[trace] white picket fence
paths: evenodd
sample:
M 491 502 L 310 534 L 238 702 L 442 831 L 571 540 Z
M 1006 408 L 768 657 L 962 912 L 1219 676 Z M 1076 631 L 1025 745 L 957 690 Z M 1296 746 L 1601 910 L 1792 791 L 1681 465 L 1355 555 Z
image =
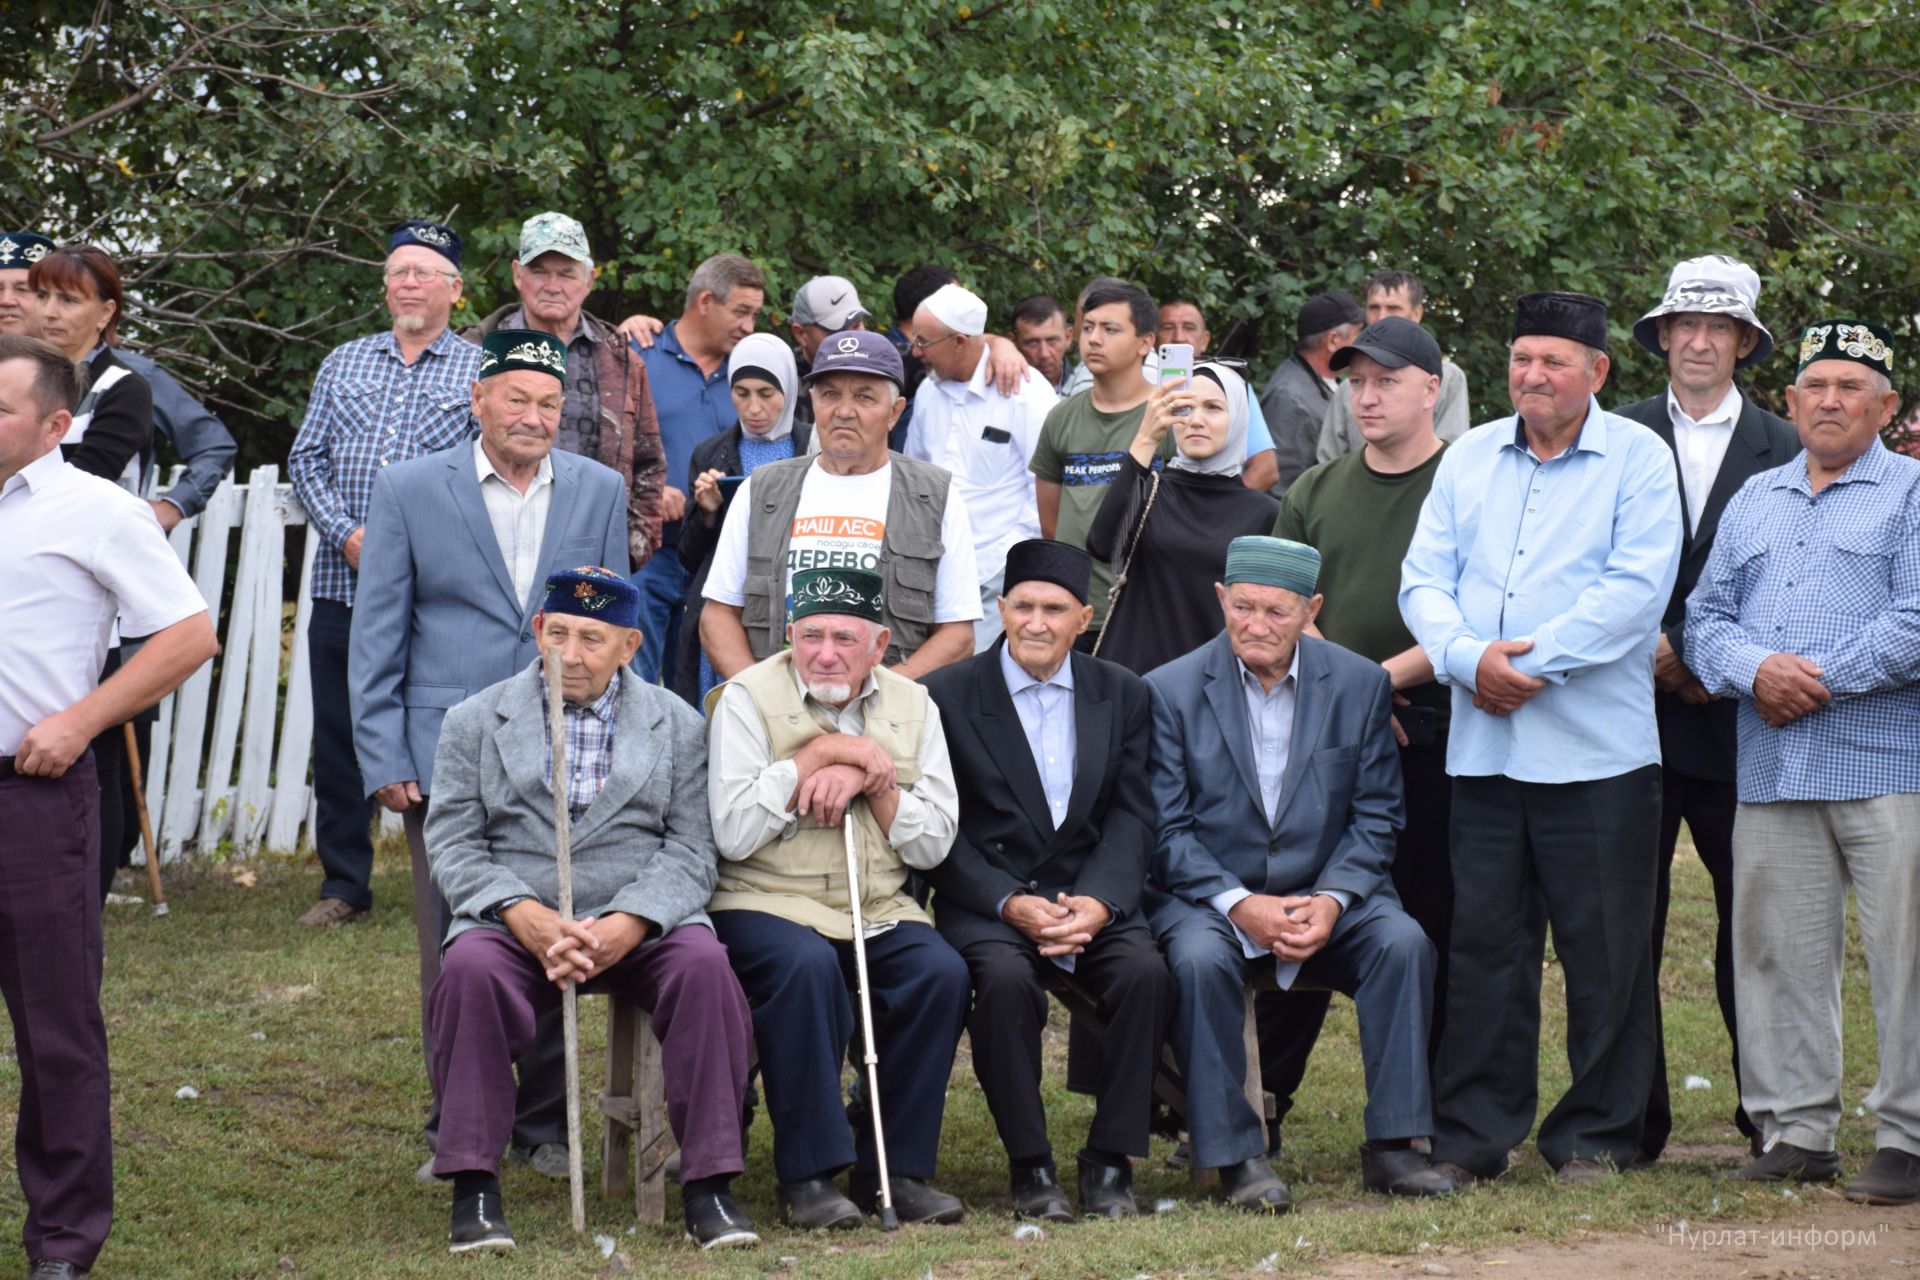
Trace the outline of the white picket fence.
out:
M 256 468 L 243 484 L 225 479 L 200 515 L 177 524 L 169 539 L 217 619 L 227 612 L 217 682 L 213 662 L 204 666 L 160 706 L 144 788 L 162 863 L 178 859 L 187 850 L 210 851 L 226 839 L 241 856 L 259 849 L 293 850 L 311 830 L 314 804 L 308 778 L 313 726 L 307 647 L 311 574 L 318 540 L 308 529 L 306 513 L 273 466 Z M 300 567 L 284 708 L 280 703 L 286 562 L 297 553 Z M 236 533 L 241 542 L 232 594 L 224 598 L 229 548 Z M 298 529 L 299 551 L 289 550 L 287 530 Z

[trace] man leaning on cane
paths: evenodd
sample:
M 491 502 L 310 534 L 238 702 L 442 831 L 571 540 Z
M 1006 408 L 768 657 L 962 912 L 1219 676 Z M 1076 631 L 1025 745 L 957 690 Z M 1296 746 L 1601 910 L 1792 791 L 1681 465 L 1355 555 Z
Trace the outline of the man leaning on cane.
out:
M 931 1188 L 947 1083 L 968 1005 L 967 966 L 905 890 L 909 868 L 925 871 L 945 859 L 957 832 L 957 793 L 938 710 L 924 688 L 881 667 L 890 638 L 882 619 L 882 579 L 864 570 L 823 568 L 793 575 L 791 647 L 739 672 L 710 697 L 710 801 L 721 870 L 709 911 L 750 1002 L 771 1118 L 781 1217 L 799 1228 L 852 1228 L 879 1203 L 874 1134 L 863 1125 L 856 1142 L 840 1098 L 840 1071 L 854 1027 L 854 945 L 842 817 L 851 813 L 860 868 L 860 894 L 881 1078 L 879 1093 L 894 1204 L 901 1222 L 957 1222 L 965 1212 L 959 1199 Z M 850 1202 L 832 1180 L 851 1164 Z
M 704 1248 L 753 1245 L 759 1238 L 728 1192 L 743 1164 L 740 1126 L 752 1026 L 744 997 L 703 910 L 714 883 L 715 863 L 705 804 L 705 764 L 699 716 L 671 694 L 623 670 L 639 647 L 639 594 L 624 575 L 589 567 L 551 575 L 534 625 L 542 648 L 560 650 L 568 777 L 554 780 L 545 689 L 539 660 L 449 711 L 439 738 L 425 839 L 434 882 L 455 912 L 439 978 L 431 992 L 431 1073 L 441 1120 L 432 1173 L 453 1183 L 452 1252 L 510 1250 L 514 1241 L 501 1215 L 498 1167 L 515 1119 L 513 1063 L 534 1045 L 537 1017 L 558 1006 L 565 983 L 614 989 L 648 1010 L 660 1043 L 669 1122 L 679 1144 L 686 1234 Z M 559 784 L 568 792 L 575 919 L 559 916 L 552 791 Z

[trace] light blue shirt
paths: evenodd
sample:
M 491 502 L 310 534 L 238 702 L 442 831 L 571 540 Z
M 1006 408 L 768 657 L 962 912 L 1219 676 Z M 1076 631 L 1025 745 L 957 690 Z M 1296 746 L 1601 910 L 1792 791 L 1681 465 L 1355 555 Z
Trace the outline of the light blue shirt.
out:
M 1026 737 L 1044 791 L 1054 828 L 1058 829 L 1064 819 L 1071 796 L 1077 747 L 1074 711 L 1072 665 L 1070 658 L 1045 682 L 1036 680 L 1013 659 L 1004 644 L 1000 652 L 1001 670 Z
M 1920 792 L 1920 757 L 1914 750 L 1915 725 L 1920 723 L 1920 461 L 1893 453 L 1878 441 L 1816 495 L 1808 483 L 1805 455 L 1750 479 L 1728 505 L 1719 523 L 1710 559 L 1687 605 L 1686 662 L 1710 692 L 1739 698 L 1738 791 L 1741 802 L 1835 801 Z M 1777 729 L 1760 720 L 1751 696 L 1758 666 L 1778 651 L 1808 657 L 1821 668 L 1832 702 Z
M 1586 422 L 1572 447 L 1544 462 L 1534 455 L 1515 415 L 1479 426 L 1445 451 L 1405 560 L 1399 601 L 1404 621 L 1433 664 L 1437 680 L 1454 688 L 1447 771 L 1454 776 L 1505 776 L 1524 782 L 1559 783 L 1613 777 L 1661 760 L 1653 704 L 1652 668 L 1660 621 L 1677 574 L 1683 524 L 1672 451 L 1650 429 L 1605 411 L 1591 397 Z M 1478 663 L 1494 640 L 1531 640 L 1535 648 L 1510 660 L 1519 673 L 1546 680 L 1548 685 L 1506 718 L 1472 707 Z

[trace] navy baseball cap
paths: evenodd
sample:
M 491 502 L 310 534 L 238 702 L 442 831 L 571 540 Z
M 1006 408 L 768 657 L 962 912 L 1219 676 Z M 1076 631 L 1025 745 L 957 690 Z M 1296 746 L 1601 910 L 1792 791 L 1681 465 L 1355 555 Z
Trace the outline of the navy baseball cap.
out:
M 1411 364 L 1432 375 L 1440 375 L 1442 371 L 1442 354 L 1435 339 L 1420 325 L 1405 317 L 1385 316 L 1366 327 L 1352 343 L 1335 351 L 1328 363 L 1335 370 L 1346 368 L 1355 354 L 1365 354 L 1388 368 L 1399 368 Z
M 857 373 L 888 378 L 904 391 L 905 372 L 899 351 L 885 334 L 864 330 L 849 330 L 831 335 L 822 342 L 803 381 L 809 383 L 831 373 Z

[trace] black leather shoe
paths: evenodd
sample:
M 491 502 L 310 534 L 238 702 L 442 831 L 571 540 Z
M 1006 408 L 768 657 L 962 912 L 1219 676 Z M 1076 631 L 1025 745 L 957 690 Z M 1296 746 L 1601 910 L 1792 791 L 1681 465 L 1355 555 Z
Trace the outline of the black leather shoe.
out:
M 777 1187 L 777 1195 L 780 1217 L 784 1223 L 801 1230 L 847 1230 L 863 1225 L 863 1216 L 859 1208 L 828 1178 L 813 1178 Z
M 85 1280 L 89 1272 L 68 1261 L 59 1259 L 42 1259 L 34 1261 L 27 1280 Z
M 741 1210 L 730 1195 L 723 1194 L 700 1194 L 685 1198 L 683 1209 L 686 1236 L 704 1250 L 718 1248 L 749 1248 L 759 1245 L 760 1239 L 750 1219 Z
M 1016 1216 L 1051 1222 L 1072 1221 L 1073 1214 L 1063 1189 L 1058 1182 L 1055 1167 L 1049 1166 L 1012 1171 L 1010 1180 L 1012 1207 Z
M 963 1220 L 966 1206 L 956 1197 L 936 1190 L 920 1179 L 893 1174 L 890 1188 L 896 1215 L 901 1223 L 953 1224 Z M 881 1210 L 877 1173 L 856 1168 L 850 1176 L 849 1191 L 856 1204 L 869 1213 L 877 1215 Z
M 1378 1148 L 1364 1143 L 1360 1149 L 1363 1184 L 1367 1192 L 1412 1197 L 1441 1197 L 1451 1195 L 1455 1189 L 1454 1183 L 1442 1173 L 1436 1172 L 1428 1155 L 1408 1147 Z
M 454 1199 L 449 1236 L 449 1251 L 456 1254 L 475 1252 L 509 1252 L 515 1248 L 515 1241 L 504 1219 L 500 1195 L 495 1191 L 483 1191 Z
M 1865 1169 L 1844 1188 L 1844 1194 L 1850 1200 L 1877 1205 L 1904 1205 L 1920 1201 L 1920 1157 L 1895 1148 L 1880 1148 Z
M 1257 1156 L 1246 1161 L 1219 1169 L 1220 1193 L 1234 1207 L 1247 1212 L 1285 1213 L 1292 1208 L 1292 1197 L 1286 1184 L 1277 1177 L 1265 1156 Z
M 1082 1215 L 1092 1217 L 1121 1218 L 1138 1216 L 1138 1206 L 1132 1193 L 1131 1164 L 1117 1166 L 1081 1157 L 1078 1162 L 1078 1194 Z
M 1837 1153 L 1811 1151 L 1780 1140 L 1774 1140 L 1760 1155 L 1741 1167 L 1732 1176 L 1739 1180 L 1762 1182 L 1826 1182 L 1835 1179 L 1841 1170 Z

